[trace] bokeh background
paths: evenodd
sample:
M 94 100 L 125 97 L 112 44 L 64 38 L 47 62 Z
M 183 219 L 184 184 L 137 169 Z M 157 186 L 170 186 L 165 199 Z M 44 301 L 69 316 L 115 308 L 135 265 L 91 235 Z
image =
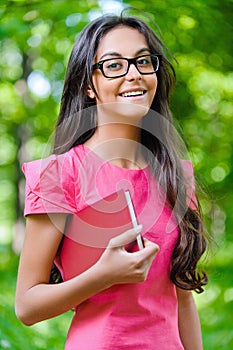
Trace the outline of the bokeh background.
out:
M 24 181 L 21 169 L 22 162 L 42 157 L 48 153 L 48 148 L 58 113 L 66 65 L 74 40 L 85 24 L 103 13 L 119 13 L 124 7 L 129 5 L 144 11 L 151 17 L 149 23 L 162 38 L 178 62 L 173 61 L 177 72 L 177 85 L 172 96 L 171 104 L 177 127 L 188 147 L 198 181 L 206 195 L 200 195 L 207 228 L 215 240 L 209 253 L 203 262 L 211 280 L 204 294 L 195 296 L 200 315 L 205 349 L 218 350 L 233 349 L 233 240 L 232 236 L 233 220 L 232 210 L 233 196 L 232 186 L 233 180 L 232 166 L 233 162 L 233 127 L 232 118 L 233 112 L 232 31 L 232 20 L 233 4 L 231 0 L 173 0 L 119 1 L 89 0 L 85 1 L 71 0 L 35 1 L 1 1 L 0 10 L 0 140 L 0 344 L 0 349 L 63 349 L 66 334 L 72 315 L 71 311 L 52 320 L 42 322 L 29 328 L 22 325 L 16 318 L 14 312 L 14 299 L 17 268 L 25 224 L 23 216 Z

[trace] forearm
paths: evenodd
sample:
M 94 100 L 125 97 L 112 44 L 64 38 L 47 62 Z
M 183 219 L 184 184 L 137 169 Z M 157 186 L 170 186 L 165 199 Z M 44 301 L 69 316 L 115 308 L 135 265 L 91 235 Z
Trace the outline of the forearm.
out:
M 82 274 L 70 280 L 57 284 L 38 284 L 32 287 L 24 293 L 19 293 L 20 297 L 16 297 L 16 313 L 19 319 L 26 325 L 32 325 L 36 323 L 59 315 L 69 310 L 78 305 L 93 295 L 109 287 L 109 283 L 100 270 L 100 268 L 97 264 Z
M 178 293 L 179 306 L 178 310 L 179 316 L 178 323 L 179 321 L 179 327 L 180 337 L 182 341 L 185 350 L 203 350 L 201 329 L 199 317 L 195 303 L 191 292 L 182 291 Z

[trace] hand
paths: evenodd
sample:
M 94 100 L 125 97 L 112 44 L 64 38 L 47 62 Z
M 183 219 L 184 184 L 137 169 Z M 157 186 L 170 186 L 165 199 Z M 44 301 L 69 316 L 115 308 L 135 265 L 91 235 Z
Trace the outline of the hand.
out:
M 142 250 L 135 252 L 131 253 L 126 251 L 125 246 L 129 243 L 136 239 L 136 236 L 143 230 L 141 225 L 136 228 L 127 231 L 122 234 L 115 237 L 111 239 L 107 247 L 101 257 L 97 263 L 102 271 L 101 271 L 107 279 L 108 284 L 112 285 L 117 284 L 142 282 L 146 280 L 150 267 L 156 255 L 159 250 L 159 246 L 144 238 L 143 240 L 145 246 Z

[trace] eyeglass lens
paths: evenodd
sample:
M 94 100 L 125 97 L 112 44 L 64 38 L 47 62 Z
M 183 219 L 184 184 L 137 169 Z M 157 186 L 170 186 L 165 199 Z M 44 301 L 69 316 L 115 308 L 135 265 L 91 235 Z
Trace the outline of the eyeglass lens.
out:
M 104 74 L 108 77 L 114 77 L 126 74 L 128 67 L 129 63 L 127 59 L 125 58 L 115 58 L 107 60 L 103 63 L 103 68 Z M 159 64 L 159 60 L 157 56 L 147 55 L 143 56 L 139 56 L 135 61 L 138 71 L 143 74 L 150 74 L 156 72 L 158 69 Z

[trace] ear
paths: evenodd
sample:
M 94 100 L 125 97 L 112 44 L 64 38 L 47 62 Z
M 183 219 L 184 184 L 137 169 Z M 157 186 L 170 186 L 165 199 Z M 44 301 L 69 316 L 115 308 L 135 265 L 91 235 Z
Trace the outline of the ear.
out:
M 88 85 L 87 91 L 87 95 L 92 99 L 96 98 L 95 97 L 95 94 L 90 85 Z

